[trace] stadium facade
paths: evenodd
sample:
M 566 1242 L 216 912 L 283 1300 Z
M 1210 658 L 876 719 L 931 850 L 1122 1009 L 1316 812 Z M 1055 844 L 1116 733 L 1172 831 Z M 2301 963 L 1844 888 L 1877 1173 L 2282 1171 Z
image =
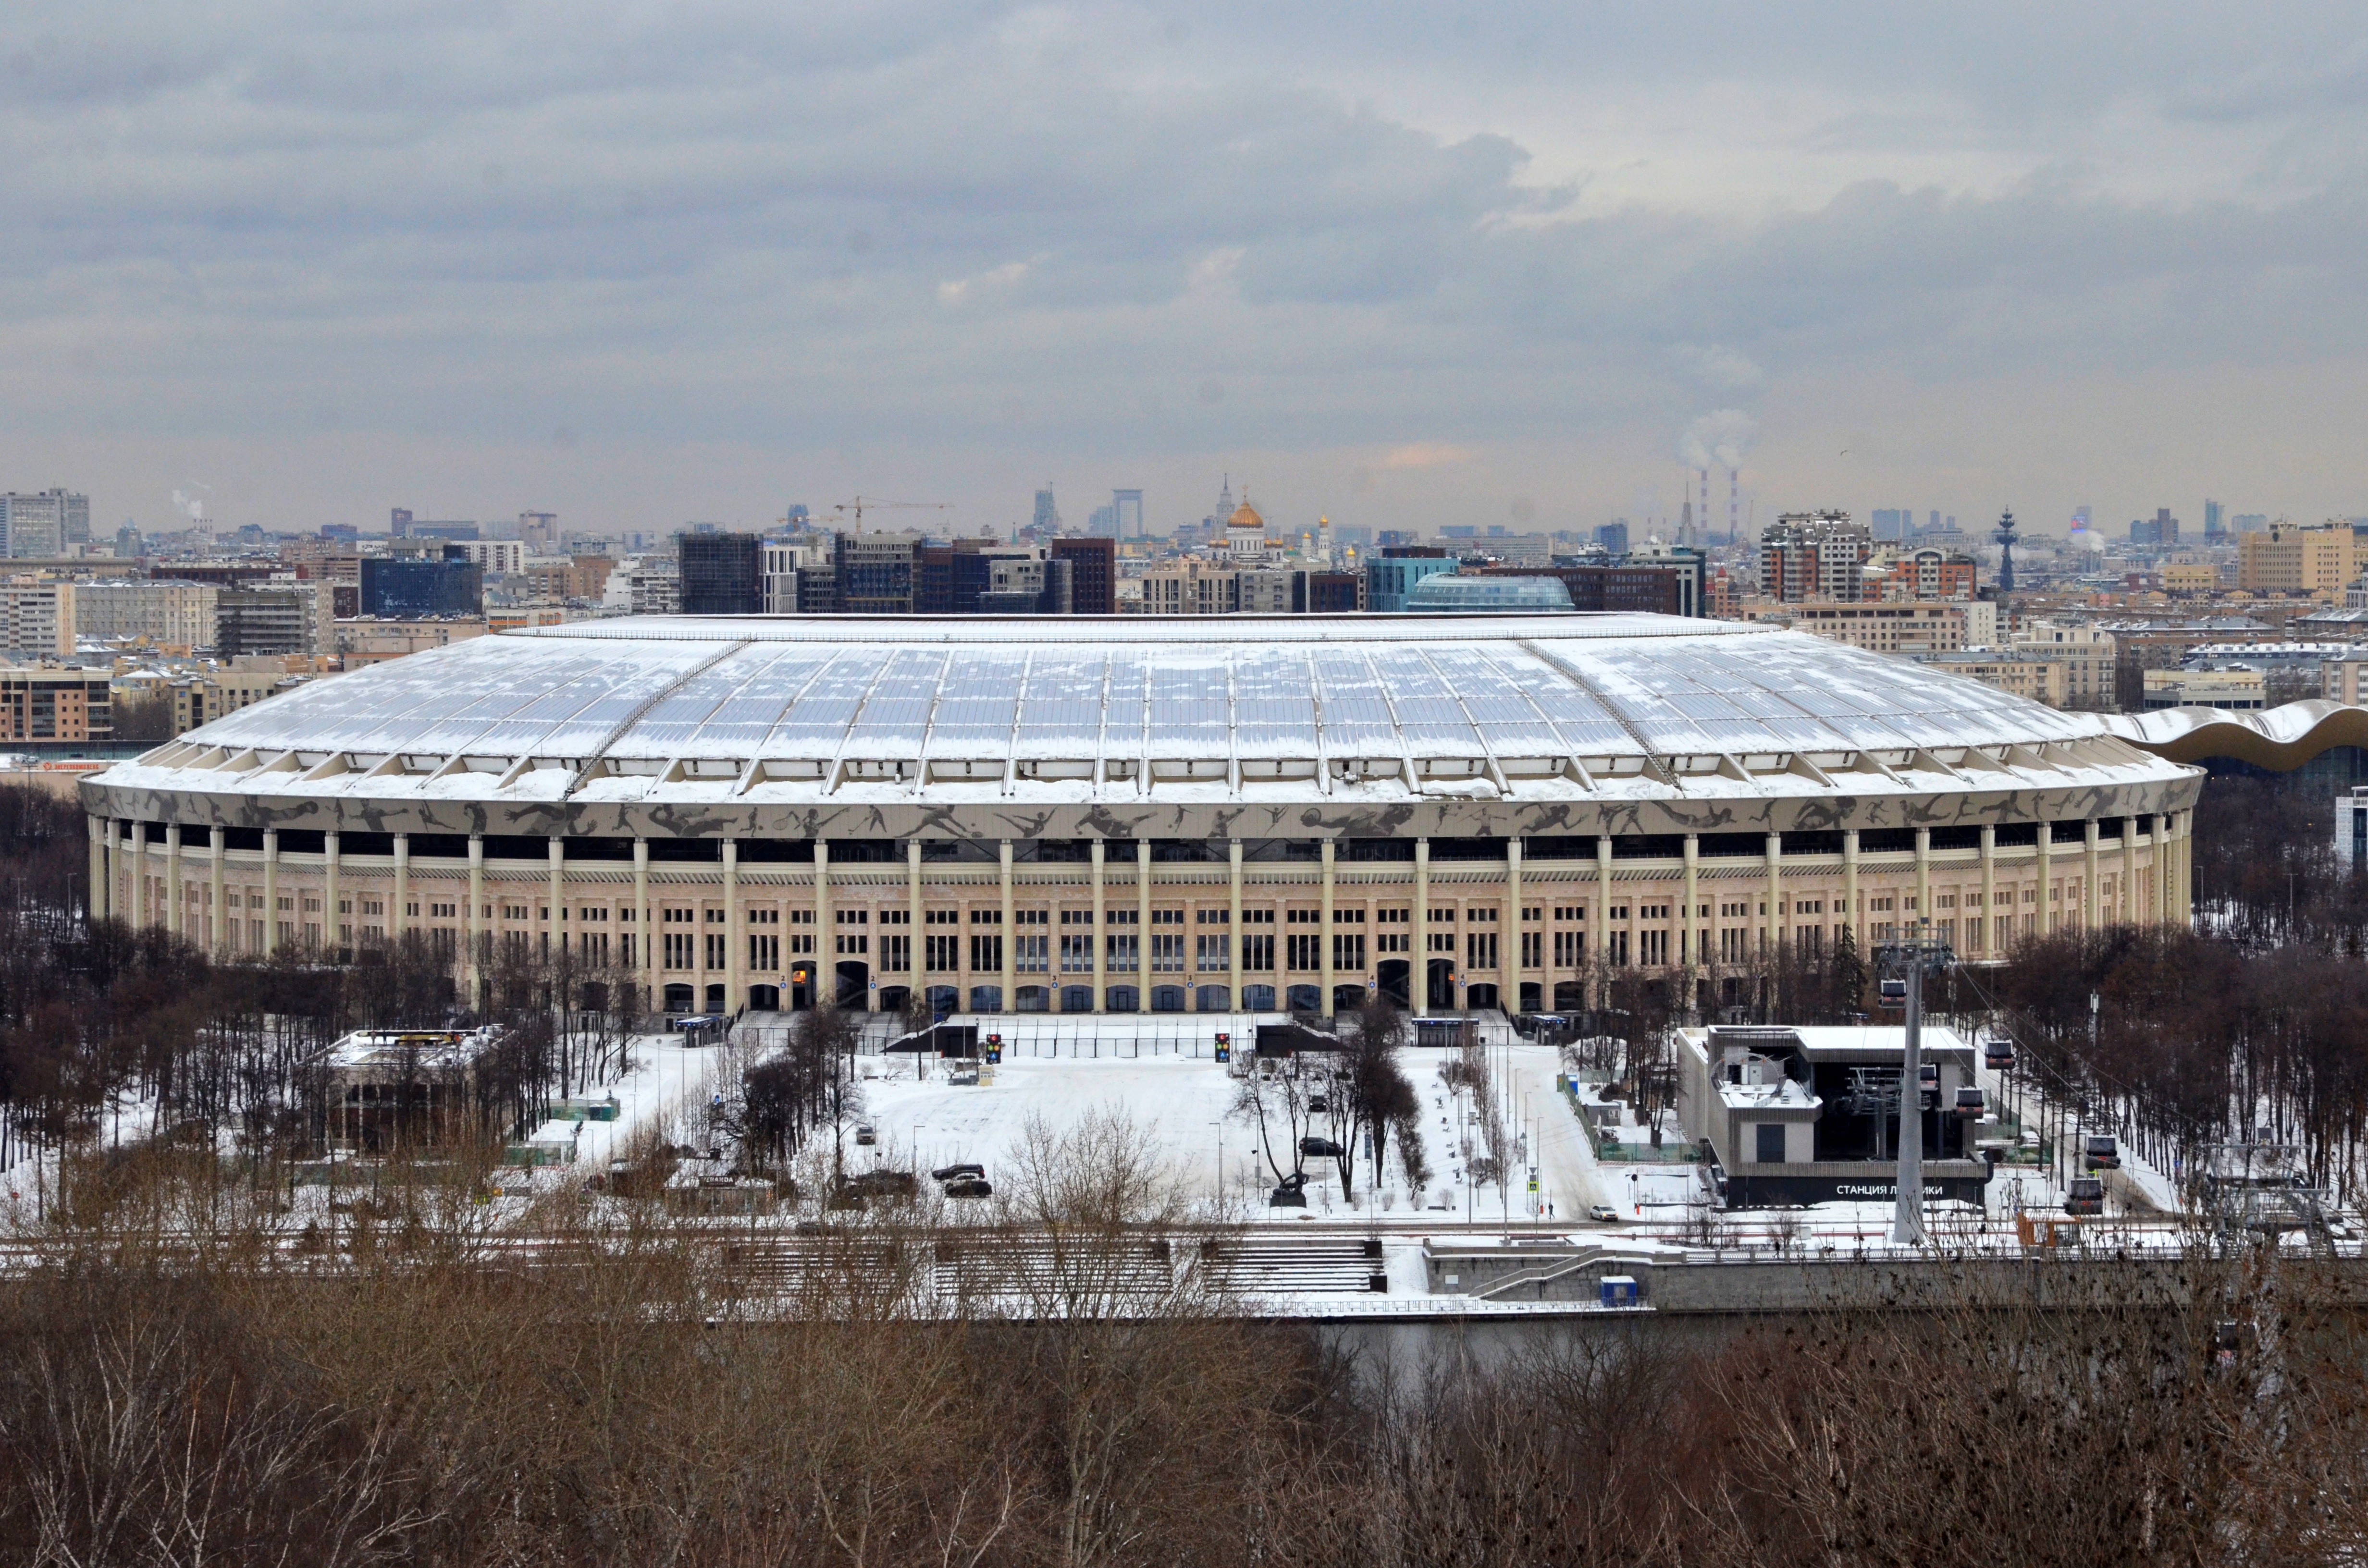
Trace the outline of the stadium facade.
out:
M 1564 614 L 1257 619 L 633 618 L 481 638 L 302 687 L 207 725 L 83 785 L 99 909 L 234 953 L 357 947 L 422 932 L 470 983 L 498 950 L 561 951 L 640 986 L 666 1011 L 905 1003 L 917 988 L 940 1008 L 987 1011 L 1336 1010 L 1378 987 L 1417 1008 L 1572 1008 L 1614 966 L 1698 983 L 1778 950 L 1828 952 L 1847 929 L 1863 949 L 1925 917 L 1972 960 L 2055 927 L 2188 918 L 2192 811 L 2203 775 L 2118 739 L 2097 716 L 2057 711 L 1927 667 L 1759 625 L 1643 616 Z

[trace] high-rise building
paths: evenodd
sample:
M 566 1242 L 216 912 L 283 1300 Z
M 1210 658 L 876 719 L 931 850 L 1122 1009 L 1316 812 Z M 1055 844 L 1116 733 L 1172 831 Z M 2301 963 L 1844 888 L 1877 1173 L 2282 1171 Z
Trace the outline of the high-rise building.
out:
M 12 653 L 63 657 L 74 652 L 76 585 L 69 582 L 20 580 L 0 586 L 0 606 L 4 606 L 7 649 Z
M 920 540 L 912 537 L 842 534 L 837 537 L 831 565 L 836 574 L 840 611 L 857 614 L 905 614 L 913 611 L 916 559 Z
M 2133 544 L 2156 546 L 2167 548 L 2177 545 L 2179 528 L 2178 520 L 2171 517 L 2167 507 L 2162 507 L 2152 519 L 2134 519 L 2130 525 L 2128 537 Z
M 396 538 L 407 537 L 414 519 L 414 513 L 408 508 L 391 508 L 390 518 L 390 536 Z
M 1873 539 L 1879 542 L 1903 541 L 1911 535 L 1915 527 L 1913 508 L 1877 508 L 1871 513 L 1871 531 Z
M 531 550 L 553 550 L 560 544 L 560 535 L 557 517 L 554 513 L 537 511 L 521 512 L 518 520 L 518 539 Z
M 470 559 L 463 544 L 450 544 L 435 555 L 405 558 L 365 557 L 359 563 L 358 610 L 362 616 L 405 619 L 438 616 L 461 616 L 482 614 L 484 566 Z
M 88 541 L 88 497 L 54 488 L 36 494 L 0 494 L 0 553 L 17 559 L 49 559 L 77 553 L 81 545 Z
M 217 597 L 214 647 L 222 658 L 302 654 L 318 651 L 313 623 L 313 584 L 282 587 L 224 589 Z
M 1873 554 L 1873 540 L 1869 528 L 1854 522 L 1847 512 L 1830 509 L 1813 513 L 1784 514 L 1763 533 L 1760 547 L 1762 589 L 1781 602 L 1855 601 L 1864 597 L 1863 568 Z
M 757 534 L 693 531 L 679 536 L 680 612 L 686 615 L 750 615 L 761 613 L 764 606 L 762 541 Z
M 1060 520 L 1050 480 L 1035 493 L 1034 508 L 1031 527 L 1049 534 L 1059 529 Z
M 1600 526 L 1594 531 L 1594 541 L 1611 555 L 1625 555 L 1630 548 L 1630 529 L 1627 520 L 1623 518 Z
M 1381 614 L 1404 611 L 1407 597 L 1423 578 L 1438 573 L 1456 571 L 1458 563 L 1441 546 L 1384 545 L 1380 557 L 1367 561 L 1366 608 Z
M 1112 615 L 1117 612 L 1116 589 L 1117 583 L 1115 538 L 1055 539 L 1049 547 L 1050 558 L 1068 563 L 1070 574 L 1069 596 L 1072 613 Z
M 1145 538 L 1143 510 L 1143 492 L 1139 489 L 1113 489 L 1111 505 L 1116 514 L 1116 532 L 1113 537 L 1127 540 Z
M 77 585 L 74 605 L 75 635 L 98 640 L 123 639 L 144 640 L 159 647 L 194 648 L 213 645 L 219 589 L 211 585 L 184 582 L 120 580 Z
M 2226 532 L 2223 503 L 2208 498 L 2204 503 L 2204 534 L 2207 540 L 2219 538 Z

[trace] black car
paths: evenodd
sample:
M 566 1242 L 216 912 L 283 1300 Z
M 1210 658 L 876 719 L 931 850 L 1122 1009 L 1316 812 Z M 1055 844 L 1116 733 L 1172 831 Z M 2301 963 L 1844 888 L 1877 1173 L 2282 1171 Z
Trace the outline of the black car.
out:
M 1345 1153 L 1341 1146 L 1326 1137 L 1311 1135 L 1302 1138 L 1299 1147 L 1302 1155 L 1312 1157 L 1338 1157 Z
M 982 1176 L 970 1175 L 954 1177 L 945 1182 L 943 1188 L 944 1195 L 951 1199 L 984 1199 L 993 1196 L 992 1185 Z
M 932 1179 L 944 1183 L 964 1176 L 985 1177 L 984 1165 L 973 1163 L 958 1163 L 935 1169 L 931 1172 Z

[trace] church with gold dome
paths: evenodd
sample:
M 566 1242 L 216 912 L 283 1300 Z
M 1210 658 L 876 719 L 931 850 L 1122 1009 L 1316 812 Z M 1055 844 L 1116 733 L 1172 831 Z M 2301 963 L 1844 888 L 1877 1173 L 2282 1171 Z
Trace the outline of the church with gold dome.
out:
M 1246 484 L 1241 504 L 1226 517 L 1222 544 L 1224 558 L 1236 562 L 1264 562 L 1270 549 L 1280 550 L 1280 541 L 1269 541 L 1266 518 L 1250 504 Z

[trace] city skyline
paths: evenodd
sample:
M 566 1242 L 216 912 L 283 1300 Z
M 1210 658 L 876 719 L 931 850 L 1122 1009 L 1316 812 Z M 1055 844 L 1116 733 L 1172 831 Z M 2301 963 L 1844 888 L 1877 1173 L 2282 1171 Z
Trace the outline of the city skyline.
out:
M 1196 517 L 1207 474 L 1251 472 L 1269 514 L 1397 527 L 1452 522 L 1580 528 L 1678 512 L 1689 435 L 1732 412 L 1757 512 L 1896 502 L 1985 519 L 2007 506 L 2050 535 L 2083 503 L 2105 524 L 2215 499 L 2299 520 L 2368 509 L 2349 421 L 2361 381 L 2359 27 L 2336 6 L 2287 5 L 2239 17 L 2112 11 L 1906 18 L 1882 8 L 1671 10 L 1640 17 L 1512 6 L 1463 16 L 1386 7 L 1338 20 L 1243 7 L 913 8 L 834 18 L 714 5 L 641 17 L 288 16 L 236 3 L 202 19 L 162 5 L 109 22 L 39 2 L 0 26 L 16 90 L 0 111 L 0 188 L 15 206 L 0 309 L 39 374 L 0 392 L 0 463 L 20 486 L 86 489 L 97 527 L 165 525 L 176 491 L 233 525 L 371 524 L 395 500 L 435 512 L 541 506 L 607 533 L 703 517 L 760 525 L 788 494 L 821 506 L 873 491 L 949 502 L 963 532 L 1024 519 L 1029 491 L 1143 487 L 1155 531 Z

